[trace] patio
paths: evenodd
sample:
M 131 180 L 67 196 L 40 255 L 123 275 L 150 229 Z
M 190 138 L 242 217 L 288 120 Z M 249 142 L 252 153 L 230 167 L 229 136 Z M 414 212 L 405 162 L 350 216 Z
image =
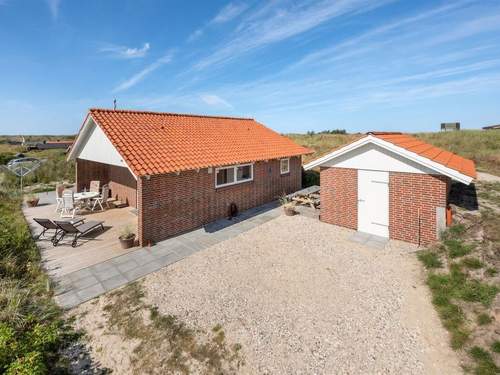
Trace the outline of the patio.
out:
M 84 211 L 74 216 L 83 218 L 87 221 L 93 220 L 104 221 L 104 232 L 98 229 L 79 239 L 78 244 L 75 248 L 71 247 L 71 242 L 70 238 L 62 240 L 55 248 L 49 239 L 43 237 L 36 242 L 40 250 L 44 268 L 52 278 L 58 278 L 71 273 L 105 261 L 137 249 L 133 248 L 125 250 L 121 248 L 118 238 L 122 229 L 128 226 L 132 231 L 136 231 L 137 223 L 137 217 L 134 213 L 134 209 L 130 207 L 109 209 L 102 211 Z M 40 233 L 42 228 L 32 218 L 43 218 L 61 220 L 59 214 L 55 212 L 56 202 L 54 192 L 38 194 L 40 199 L 38 207 L 23 207 L 23 211 L 31 230 L 34 235 Z

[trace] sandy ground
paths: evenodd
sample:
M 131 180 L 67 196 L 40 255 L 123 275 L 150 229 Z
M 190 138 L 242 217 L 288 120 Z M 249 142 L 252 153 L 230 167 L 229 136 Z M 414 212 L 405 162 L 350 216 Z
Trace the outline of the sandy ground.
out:
M 144 281 L 147 302 L 157 306 L 162 313 L 175 315 L 190 326 L 207 330 L 217 324 L 222 324 L 228 343 L 241 343 L 245 364 L 240 373 L 261 374 L 453 374 L 462 372 L 455 354 L 448 345 L 448 335 L 442 326 L 432 305 L 421 267 L 409 246 L 394 242 L 384 250 L 376 250 L 348 241 L 351 231 L 300 216 L 290 217 L 282 216 L 237 237 L 214 246 L 146 277 Z M 101 315 L 106 296 L 76 308 L 75 313 L 85 313 L 77 323 L 88 331 L 95 360 L 121 374 L 131 373 L 129 358 L 136 343 L 124 341 L 116 334 L 104 333 L 105 321 Z

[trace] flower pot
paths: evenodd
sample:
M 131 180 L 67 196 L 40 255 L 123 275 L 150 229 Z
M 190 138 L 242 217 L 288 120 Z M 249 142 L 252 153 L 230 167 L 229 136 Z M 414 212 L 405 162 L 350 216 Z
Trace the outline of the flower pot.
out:
M 135 243 L 135 235 L 133 235 L 129 237 L 124 237 L 120 236 L 119 239 L 122 249 L 127 249 L 133 247 Z
M 294 207 L 284 207 L 284 211 L 286 216 L 293 216 L 298 212 L 296 212 Z
M 39 202 L 39 198 L 32 198 L 34 199 L 30 199 L 26 201 L 26 202 L 29 208 L 30 207 L 35 207 L 37 206 Z

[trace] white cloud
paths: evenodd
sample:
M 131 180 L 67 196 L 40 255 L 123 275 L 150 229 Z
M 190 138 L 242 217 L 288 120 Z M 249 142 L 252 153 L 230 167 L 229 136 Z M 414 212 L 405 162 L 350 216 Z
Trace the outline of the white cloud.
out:
M 114 89 L 113 92 L 118 92 L 126 90 L 134 86 L 143 80 L 147 76 L 164 65 L 169 63 L 172 59 L 172 54 L 173 53 L 169 52 L 146 67 L 142 70 L 123 82 Z
M 200 99 L 207 104 L 211 106 L 224 107 L 229 108 L 233 108 L 233 106 L 225 100 L 222 98 L 214 94 L 200 94 Z
M 211 23 L 215 23 L 215 24 L 228 22 L 234 19 L 244 12 L 249 6 L 243 3 L 237 4 L 233 3 L 229 3 L 221 9 L 217 15 L 212 19 Z
M 203 69 L 210 66 L 226 62 L 256 49 L 281 41 L 308 31 L 325 22 L 344 15 L 365 12 L 394 0 L 379 0 L 375 2 L 370 0 L 346 0 L 338 2 L 324 0 L 313 4 L 309 2 L 298 5 L 294 3 L 286 7 L 275 7 L 280 2 L 268 4 L 248 15 L 241 23 L 232 37 L 215 51 L 195 64 L 195 69 Z
M 46 0 L 48 6 L 53 19 L 57 19 L 59 14 L 59 9 L 61 4 L 61 0 Z
M 134 48 L 123 46 L 111 45 L 101 48 L 100 52 L 106 53 L 114 57 L 126 59 L 142 58 L 146 55 L 150 48 L 150 43 L 146 43 L 140 48 Z
M 196 29 L 188 38 L 188 42 L 191 42 L 196 40 L 202 36 L 204 32 L 203 28 L 198 28 L 200 29 Z

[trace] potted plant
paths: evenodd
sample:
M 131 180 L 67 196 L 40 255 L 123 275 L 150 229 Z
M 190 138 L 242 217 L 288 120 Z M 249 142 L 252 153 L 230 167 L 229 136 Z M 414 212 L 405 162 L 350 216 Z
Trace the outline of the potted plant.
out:
M 133 247 L 135 242 L 135 233 L 131 231 L 130 226 L 129 228 L 128 226 L 123 229 L 119 238 L 122 249 L 127 249 Z
M 26 202 L 29 207 L 35 207 L 38 205 L 39 201 L 39 197 L 33 194 L 27 195 Z
M 295 206 L 294 202 L 289 199 L 286 195 L 284 195 L 280 197 L 280 202 L 284 210 L 286 216 L 292 216 L 296 214 L 298 212 L 295 210 Z

